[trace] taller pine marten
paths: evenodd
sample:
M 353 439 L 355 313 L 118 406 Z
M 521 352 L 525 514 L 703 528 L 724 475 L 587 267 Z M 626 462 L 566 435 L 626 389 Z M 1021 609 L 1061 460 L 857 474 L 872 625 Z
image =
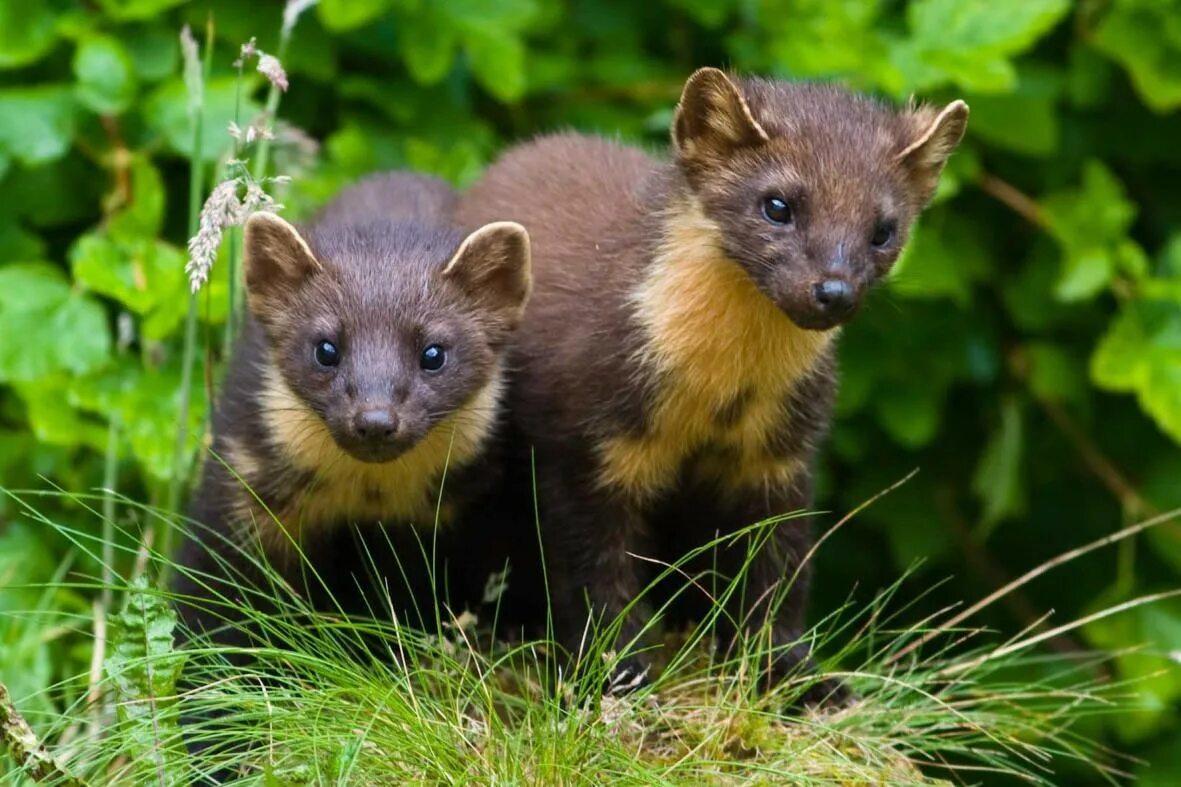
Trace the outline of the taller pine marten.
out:
M 265 581 L 250 552 L 258 544 L 274 570 L 329 609 L 390 614 L 387 602 L 411 610 L 455 592 L 454 604 L 478 603 L 488 573 L 503 569 L 503 552 L 486 549 L 482 534 L 457 532 L 451 521 L 493 479 L 498 463 L 493 457 L 502 396 L 505 344 L 521 317 L 530 289 L 530 240 L 521 225 L 492 222 L 465 236 L 450 227 L 456 193 L 440 180 L 403 173 L 377 175 L 346 190 L 301 231 L 269 212 L 252 215 L 245 227 L 245 276 L 249 311 L 214 415 L 212 449 L 189 515 L 208 531 L 198 532 L 182 548 L 178 591 L 187 598 L 180 611 L 191 628 L 215 633 L 222 643 L 249 639 L 248 628 L 222 625 L 226 610 L 209 603 L 212 589 L 265 606 L 249 586 Z M 406 550 L 384 566 L 373 566 L 374 558 L 391 543 Z M 388 532 L 361 546 L 352 541 L 379 522 Z M 423 543 L 437 549 L 437 575 L 425 564 Z M 374 569 L 389 574 L 372 589 L 365 583 Z M 434 585 L 444 575 L 454 580 L 446 589 Z M 451 558 L 464 566 L 445 568 Z
M 708 541 L 770 517 L 810 507 L 812 457 L 828 429 L 836 381 L 833 354 L 838 327 L 855 313 L 866 291 L 890 269 L 966 126 L 968 107 L 959 100 L 943 108 L 910 107 L 900 111 L 835 87 L 731 77 L 716 69 L 701 69 L 685 85 L 672 125 L 673 161 L 665 162 L 612 141 L 570 133 L 547 136 L 509 150 L 460 201 L 456 217 L 471 226 L 493 220 L 516 220 L 528 227 L 533 241 L 534 291 L 511 355 L 515 378 L 508 400 L 520 456 L 512 465 L 529 469 L 528 450 L 534 452 L 538 501 L 558 638 L 575 654 L 587 635 L 587 622 L 621 616 L 659 567 L 636 556 L 673 561 Z M 768 677 L 776 680 L 809 656 L 801 638 L 809 569 L 800 563 L 813 542 L 806 518 L 781 521 L 750 565 L 731 617 L 748 633 L 767 630 L 776 649 Z M 723 575 L 734 576 L 748 551 L 741 544 L 710 557 Z M 634 604 L 621 626 L 621 641 L 631 642 L 647 621 L 646 612 Z M 643 680 L 645 659 L 637 655 L 621 661 L 617 685 Z M 774 604 L 777 592 L 794 581 L 787 603 Z

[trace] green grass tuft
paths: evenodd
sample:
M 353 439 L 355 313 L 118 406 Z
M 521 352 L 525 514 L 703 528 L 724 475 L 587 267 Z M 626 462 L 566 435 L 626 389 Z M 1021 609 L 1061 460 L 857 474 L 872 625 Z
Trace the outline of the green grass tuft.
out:
M 901 580 L 867 604 L 848 604 L 819 621 L 807 637 L 823 656 L 820 675 L 801 674 L 764 693 L 757 688 L 759 668 L 771 655 L 756 636 L 728 651 L 714 649 L 709 619 L 700 628 L 667 634 L 658 658 L 662 669 L 651 686 L 621 699 L 580 693 L 566 676 L 551 674 L 548 641 L 504 642 L 472 615 L 444 613 L 436 631 L 411 630 L 393 619 L 363 620 L 312 611 L 276 577 L 272 590 L 279 612 L 267 616 L 224 599 L 205 600 L 245 614 L 271 644 L 235 652 L 198 640 L 184 648 L 185 686 L 178 698 L 157 695 L 171 684 L 159 675 L 181 664 L 180 654 L 160 642 L 171 621 L 170 595 L 139 580 L 117 588 L 153 637 L 145 649 L 116 648 L 103 675 L 78 675 L 47 691 L 60 701 L 58 711 L 32 720 L 66 772 L 91 784 L 189 784 L 204 774 L 231 767 L 244 785 L 437 783 L 676 784 L 716 783 L 890 784 L 975 783 L 987 773 L 1048 785 L 1066 761 L 1081 762 L 1114 780 L 1122 763 L 1113 753 L 1099 750 L 1081 731 L 1088 716 L 1115 711 L 1131 688 L 1102 681 L 1103 654 L 1045 655 L 1036 651 L 1037 633 L 1006 639 L 945 615 L 915 621 L 912 606 L 899 599 Z M 184 714 L 221 714 L 218 724 L 199 723 L 184 729 L 189 741 L 209 744 L 199 755 L 154 752 L 144 719 L 170 723 L 178 704 Z M 789 712 L 796 699 L 823 676 L 844 679 L 859 697 L 847 708 Z M 599 685 L 618 655 L 592 640 L 579 686 Z M 42 519 L 93 560 L 102 553 L 102 538 Z M 137 561 L 150 577 L 176 569 L 127 532 L 120 543 L 139 544 Z M 127 513 L 150 530 L 172 525 L 160 512 L 123 500 Z M 54 583 L 81 592 L 102 593 L 98 579 Z M 96 514 L 102 495 L 69 497 Z M 128 675 L 156 676 L 129 692 Z M 684 592 L 699 592 L 707 579 L 691 577 Z M 720 600 L 737 588 L 727 585 L 710 591 Z M 72 625 L 86 629 L 95 622 L 77 614 Z M 36 518 L 34 499 L 23 495 L 27 513 Z M 250 656 L 249 667 L 232 665 L 241 654 Z M 22 782 L 15 767 L 8 780 Z

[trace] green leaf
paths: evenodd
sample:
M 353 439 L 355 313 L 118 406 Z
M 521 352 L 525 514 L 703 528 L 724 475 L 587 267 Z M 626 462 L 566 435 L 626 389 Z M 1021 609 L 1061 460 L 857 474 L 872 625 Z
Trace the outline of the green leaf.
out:
M 106 314 L 100 303 L 80 293 L 73 292 L 59 270 L 51 265 L 42 263 L 21 263 L 0 267 L 0 335 L 10 338 L 0 344 L 0 381 L 33 381 L 58 371 L 85 373 L 103 364 L 109 356 L 111 343 Z
M 1178 23 L 1181 4 L 1173 0 L 1115 0 L 1089 36 L 1095 47 L 1122 65 L 1130 74 L 1133 84 L 1145 103 L 1158 112 L 1166 112 L 1181 105 L 1181 27 Z
M 94 36 L 80 42 L 73 58 L 73 70 L 77 84 L 76 95 L 80 103 L 99 114 L 116 115 L 126 110 L 134 99 L 137 87 L 134 61 L 118 40 L 108 36 Z
M 34 62 L 42 57 L 53 45 L 57 37 L 55 13 L 49 0 L 27 0 L 20 2 L 10 0 L 0 4 L 0 69 L 17 68 Z
M 237 115 L 240 125 L 245 124 L 261 110 L 260 106 L 249 98 L 252 91 L 249 83 L 242 87 L 240 113 L 236 110 L 238 89 L 236 77 L 217 77 L 205 83 L 203 109 L 204 137 L 202 159 L 215 162 L 229 147 L 231 141 L 225 130 Z M 171 148 L 183 156 L 191 156 L 193 152 L 193 135 L 188 110 L 188 95 L 183 80 L 177 77 L 161 85 L 148 99 L 144 107 L 144 115 L 151 128 L 163 136 Z
M 1134 693 L 1127 698 L 1127 706 L 1120 715 L 1117 732 L 1122 739 L 1129 741 L 1141 740 L 1152 735 L 1163 721 L 1173 712 L 1173 705 L 1181 695 L 1181 672 L 1169 654 L 1181 650 L 1181 599 L 1167 599 L 1087 624 L 1082 630 L 1085 637 L 1096 647 L 1122 652 L 1114 659 L 1119 678 L 1135 687 Z M 1128 599 L 1108 591 L 1090 607 L 1102 608 Z M 1139 646 L 1140 651 L 1127 652 L 1128 646 Z
M 180 322 L 186 307 L 188 290 L 183 268 L 186 257 L 176 248 L 150 237 L 129 242 L 118 243 L 103 235 L 88 234 L 79 239 L 71 250 L 70 257 L 75 279 L 90 289 L 117 300 L 134 313 L 153 316 L 163 310 L 174 319 L 154 319 L 153 332 L 144 331 L 148 339 L 163 339 Z
M 878 0 L 855 0 L 851 2 L 832 3 L 825 0 L 802 0 L 786 3 L 781 0 L 761 0 L 756 6 L 760 26 L 768 38 L 767 55 L 774 65 L 797 77 L 844 77 L 864 88 L 880 87 L 890 93 L 899 93 L 903 86 L 902 74 L 890 60 L 887 42 L 882 35 Z M 832 46 L 832 41 L 842 41 L 842 46 Z M 726 7 L 719 2 L 720 10 L 724 12 Z
M 916 385 L 904 387 L 890 387 L 879 393 L 874 401 L 879 422 L 895 441 L 904 446 L 917 447 L 928 444 L 935 435 L 939 423 L 941 411 L 940 403 L 931 387 Z
M 1127 267 L 1124 260 L 1130 260 L 1140 250 L 1126 237 L 1137 212 L 1136 206 L 1127 198 L 1122 185 L 1104 164 L 1090 160 L 1084 168 L 1082 185 L 1077 189 L 1056 193 L 1045 198 L 1041 205 L 1049 233 L 1055 238 L 1063 252 L 1062 270 L 1055 288 L 1055 296 L 1064 301 L 1075 301 L 1091 298 L 1103 290 L 1118 270 Z
M 1175 732 L 1171 741 L 1167 735 L 1164 742 L 1156 746 L 1148 753 L 1138 756 L 1139 762 L 1136 767 L 1131 782 L 1139 787 L 1174 787 L 1181 783 L 1181 748 L 1176 741 Z
M 384 13 L 391 5 L 391 0 L 320 0 L 317 6 L 317 13 L 324 26 L 331 31 L 342 32 L 360 27 L 372 21 Z
M 112 618 L 112 650 L 103 667 L 114 685 L 117 717 L 125 735 L 137 782 L 147 784 L 188 784 L 184 743 L 180 730 L 177 686 L 185 661 L 184 654 L 173 649 L 173 632 L 177 624 L 176 612 L 165 596 L 151 590 L 144 575 L 134 579 L 128 589 L 123 610 Z
M 670 0 L 670 6 L 682 9 L 690 16 L 703 26 L 710 29 L 718 29 L 734 11 L 737 4 L 734 0 Z
M 107 219 L 107 230 L 114 239 L 130 241 L 154 237 L 160 233 L 164 215 L 165 199 L 163 180 L 158 170 L 146 156 L 137 155 L 131 163 L 130 202 Z
M 959 0 L 916 0 L 906 8 L 913 39 L 902 53 L 930 71 L 917 74 L 916 87 L 930 87 L 940 81 L 950 80 L 969 90 L 985 93 L 998 93 L 1013 90 L 1017 80 L 1011 58 L 1027 49 L 1060 21 L 1070 8 L 1070 0 L 998 0 L 989 4 L 963 2 Z
M 68 389 L 68 399 L 72 407 L 108 418 L 118 413 L 122 426 L 121 435 L 145 474 L 151 478 L 164 481 L 172 478 L 182 386 L 180 365 L 175 358 L 160 368 L 144 368 L 134 357 L 126 357 L 96 373 L 77 378 Z M 203 380 L 197 374 L 191 386 L 188 427 L 186 431 L 186 456 L 195 456 L 203 438 L 207 406 Z
M 1160 510 L 1167 511 L 1181 508 L 1181 452 L 1174 451 L 1156 457 L 1145 474 L 1140 485 L 1140 491 L 1151 504 Z M 1181 518 L 1155 526 L 1147 531 L 1147 538 L 1156 554 L 1177 572 L 1181 573 Z
M 524 94 L 526 86 L 525 49 L 520 39 L 513 36 L 499 35 L 471 32 L 465 36 L 465 46 L 471 62 L 471 69 L 477 81 L 492 95 L 502 101 L 508 103 L 518 100 Z
M 1174 301 L 1134 301 L 1127 304 L 1100 341 L 1091 359 L 1091 378 L 1098 385 L 1111 390 L 1136 393 L 1140 405 L 1173 440 L 1181 442 L 1181 303 Z
M 107 428 L 93 420 L 85 418 L 72 404 L 66 395 L 71 380 L 63 374 L 58 373 L 30 383 L 17 383 L 15 387 L 25 406 L 26 416 L 32 433 L 40 443 L 71 448 L 86 446 L 96 451 L 103 451 L 107 441 Z
M 968 98 L 971 108 L 971 127 L 974 135 L 995 145 L 1026 155 L 1046 157 L 1058 150 L 1060 133 L 1057 103 L 1061 92 L 1061 80 L 1058 75 L 1044 71 L 1032 71 L 1022 70 L 1014 92 L 1003 95 L 975 95 Z
M 1074 106 L 1087 109 L 1095 109 L 1100 107 L 1111 98 L 1117 71 L 1112 63 L 1093 49 L 1081 43 L 1075 43 L 1070 51 L 1066 85 L 1067 94 Z
M 180 54 L 178 40 L 175 30 L 151 28 L 126 37 L 123 41 L 134 64 L 135 72 L 143 82 L 157 82 L 175 73 L 178 67 Z
M 63 158 L 31 168 L 17 168 L 8 175 L 4 183 L 4 195 L 1 210 L 10 210 L 27 225 L 38 230 L 61 225 L 91 223 L 99 218 L 102 189 L 107 184 L 103 171 L 77 151 L 71 151 Z
M 485 35 L 496 35 L 524 31 L 539 11 L 537 0 L 467 0 L 462 3 L 442 3 L 439 8 L 448 15 L 456 26 L 470 32 Z
M 106 13 L 115 19 L 124 20 L 140 20 L 153 18 L 170 8 L 183 4 L 186 0 L 98 0 L 100 4 Z
M 984 252 L 986 247 L 975 224 L 967 221 L 959 215 L 945 212 L 934 212 L 912 231 L 912 235 L 889 277 L 890 289 L 902 296 L 912 298 L 948 298 L 962 307 L 970 302 L 973 284 L 986 276 L 991 264 Z
M 1033 342 L 1026 347 L 1026 355 L 1029 365 L 1029 381 L 1031 390 L 1038 399 L 1054 402 L 1073 402 L 1077 404 L 1085 401 L 1087 392 L 1087 381 L 1085 363 L 1062 347 L 1050 342 Z
M 45 256 L 45 243 L 37 236 L 27 231 L 14 217 L 0 216 L 0 260 L 27 259 L 37 259 Z
M 420 84 L 435 84 L 446 76 L 451 67 L 458 41 L 455 31 L 443 14 L 434 13 L 434 6 L 428 6 L 421 13 L 403 15 L 399 29 L 402 57 L 412 77 Z
M 1009 397 L 1002 403 L 1000 424 L 993 432 L 976 469 L 971 487 L 983 504 L 981 519 L 982 528 L 981 537 L 985 539 L 995 526 L 1003 520 L 1022 515 L 1025 511 L 1025 492 L 1022 480 L 1022 462 L 1024 447 L 1024 428 L 1020 405 L 1015 398 Z
M 29 165 L 55 160 L 65 155 L 69 148 L 74 133 L 75 107 L 71 89 L 60 85 L 46 85 L 36 87 L 0 88 L 0 148 L 16 159 Z

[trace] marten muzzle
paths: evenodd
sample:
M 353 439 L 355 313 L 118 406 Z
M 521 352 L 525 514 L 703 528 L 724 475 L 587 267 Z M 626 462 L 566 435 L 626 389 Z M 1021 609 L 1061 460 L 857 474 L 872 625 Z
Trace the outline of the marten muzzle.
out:
M 393 460 L 410 448 L 418 438 L 406 427 L 405 422 L 391 406 L 367 406 L 357 409 L 348 420 L 342 434 L 334 435 L 340 447 L 359 460 L 367 462 L 385 462 Z

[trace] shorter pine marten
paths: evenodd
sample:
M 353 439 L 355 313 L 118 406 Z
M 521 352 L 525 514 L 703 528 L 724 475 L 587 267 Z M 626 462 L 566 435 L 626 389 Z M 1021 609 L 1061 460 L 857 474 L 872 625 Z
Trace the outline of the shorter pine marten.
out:
M 245 272 L 248 312 L 214 415 L 212 448 L 189 514 L 197 529 L 182 548 L 177 588 L 184 622 L 224 644 L 249 642 L 256 633 L 212 600 L 220 593 L 255 607 L 267 605 L 252 585 L 272 586 L 255 562 L 255 549 L 299 593 L 330 610 L 390 615 L 431 610 L 436 599 L 459 607 L 479 604 L 488 574 L 504 569 L 509 550 L 500 548 L 493 534 L 469 532 L 455 522 L 496 476 L 495 451 L 505 373 L 504 353 L 530 292 L 530 242 L 521 225 L 496 221 L 465 236 L 449 227 L 456 194 L 442 181 L 403 172 L 373 176 L 345 191 L 301 230 L 269 212 L 253 215 L 245 225 Z M 427 567 L 424 552 L 432 552 L 439 565 Z
M 716 69 L 701 69 L 687 81 L 672 126 L 673 159 L 662 161 L 613 141 L 567 132 L 512 147 L 461 199 L 456 217 L 470 226 L 508 218 L 528 226 L 533 242 L 535 288 L 511 355 L 515 378 L 508 399 L 517 454 L 507 469 L 530 471 L 532 454 L 557 636 L 576 655 L 596 621 L 624 618 L 619 640 L 632 643 L 651 617 L 635 600 L 661 566 L 714 539 L 771 517 L 811 506 L 811 462 L 829 424 L 835 387 L 834 348 L 838 327 L 855 313 L 867 290 L 889 271 L 965 129 L 968 107 L 960 100 L 940 109 L 921 106 L 899 110 L 835 87 L 732 77 Z M 809 657 L 801 639 L 808 579 L 809 521 L 796 518 L 778 522 L 751 561 L 725 620 L 734 624 L 731 634 L 763 635 L 777 649 L 767 677 L 777 680 Z M 733 579 L 747 560 L 749 538 L 704 558 L 700 570 Z M 617 685 L 635 685 L 647 670 L 642 653 L 622 662 Z

